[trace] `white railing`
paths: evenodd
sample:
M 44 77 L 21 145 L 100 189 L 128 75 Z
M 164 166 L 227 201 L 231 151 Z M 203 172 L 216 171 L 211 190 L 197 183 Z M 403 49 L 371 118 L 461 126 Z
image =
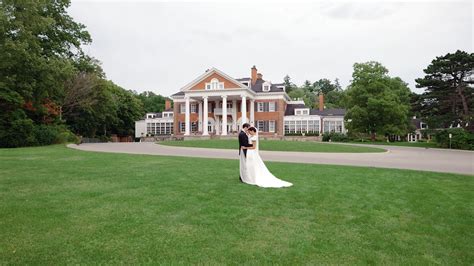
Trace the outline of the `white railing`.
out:
M 214 110 L 214 114 L 217 115 L 222 115 L 222 108 L 215 108 Z M 233 112 L 233 108 L 227 108 L 227 115 L 231 115 Z

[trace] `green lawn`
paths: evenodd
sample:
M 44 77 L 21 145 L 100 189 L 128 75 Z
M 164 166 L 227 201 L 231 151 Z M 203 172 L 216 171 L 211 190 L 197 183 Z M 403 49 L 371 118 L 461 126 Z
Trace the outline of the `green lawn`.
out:
M 309 152 L 326 152 L 355 153 L 378 152 L 385 152 L 385 150 L 380 148 L 365 147 L 359 146 L 341 144 L 316 142 L 298 141 L 267 140 L 266 140 L 261 140 L 258 147 L 262 150 L 275 151 L 286 151 Z M 189 147 L 208 148 L 231 149 L 238 149 L 238 145 L 237 140 L 190 140 L 186 141 L 167 141 L 159 142 L 159 144 L 174 146 L 182 146 Z
M 366 142 L 352 142 L 350 143 L 359 144 L 364 144 L 379 145 L 398 146 L 414 147 L 429 148 L 439 148 L 435 142 L 389 142 L 374 142 L 368 141 Z
M 293 187 L 285 189 L 265 189 L 238 183 L 238 160 L 226 160 L 99 153 L 78 151 L 59 146 L 0 150 L 0 264 L 164 264 L 285 264 L 396 264 L 409 265 L 432 264 L 472 265 L 474 261 L 473 247 L 474 176 L 371 168 L 280 163 L 268 163 L 269 169 L 280 178 L 294 183 Z

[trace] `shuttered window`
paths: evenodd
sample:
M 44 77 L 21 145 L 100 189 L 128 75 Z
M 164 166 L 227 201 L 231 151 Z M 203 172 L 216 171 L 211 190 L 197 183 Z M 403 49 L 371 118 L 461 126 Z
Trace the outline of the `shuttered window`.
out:
M 255 108 L 257 111 L 258 112 L 273 112 L 277 111 L 277 102 L 255 102 L 256 106 Z
M 275 120 L 258 120 L 257 123 L 257 127 L 260 133 L 261 132 L 269 132 L 273 133 L 277 131 L 277 124 Z

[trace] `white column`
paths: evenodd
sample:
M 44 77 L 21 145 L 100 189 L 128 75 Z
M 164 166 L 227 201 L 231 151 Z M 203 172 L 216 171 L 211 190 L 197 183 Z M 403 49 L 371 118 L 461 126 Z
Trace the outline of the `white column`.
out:
M 246 123 L 247 122 L 246 119 L 246 114 L 247 110 L 246 105 L 246 96 L 242 96 L 241 111 L 242 115 L 241 120 L 242 124 Z
M 214 111 L 215 127 L 214 126 L 215 131 L 215 134 L 218 135 L 220 134 L 220 130 L 219 128 L 220 124 L 219 122 L 219 118 L 215 113 Z M 219 108 L 219 101 L 217 100 L 215 101 L 215 105 L 216 107 L 214 108 Z
M 202 129 L 203 135 L 209 135 L 208 132 L 208 98 L 209 97 L 205 96 L 203 98 L 204 103 L 203 112 L 203 131 Z
M 221 135 L 227 135 L 227 96 L 222 96 L 223 101 L 222 116 L 222 131 Z
M 189 97 L 186 97 L 185 100 L 185 135 L 190 135 L 190 101 Z
M 256 101 L 252 100 L 250 102 L 250 124 L 253 126 L 255 126 L 254 115 L 255 102 Z
M 202 132 L 202 112 L 203 114 L 202 109 L 202 101 L 199 102 L 198 111 L 198 131 L 201 132 Z
M 236 100 L 233 100 L 232 103 L 233 110 L 232 115 L 233 122 L 232 126 L 232 130 L 235 131 L 237 131 L 237 104 Z

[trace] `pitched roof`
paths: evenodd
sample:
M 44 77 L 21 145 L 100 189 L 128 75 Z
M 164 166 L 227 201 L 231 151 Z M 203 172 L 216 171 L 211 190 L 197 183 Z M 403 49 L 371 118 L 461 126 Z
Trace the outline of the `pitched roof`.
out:
M 303 104 L 288 104 L 286 108 L 285 113 L 284 115 L 287 116 L 295 115 L 294 109 L 295 110 L 297 108 L 308 108 Z
M 421 123 L 423 123 L 423 121 L 421 119 L 413 118 L 411 122 L 416 128 L 417 129 L 421 129 Z
M 310 111 L 310 115 L 330 116 L 345 116 L 346 112 L 346 109 L 336 108 L 328 108 L 330 109 L 325 109 L 322 111 L 321 111 L 318 109 L 311 109 Z
M 263 92 L 262 87 L 263 89 L 263 83 L 265 83 L 265 80 L 261 79 L 257 79 L 254 85 L 251 85 L 251 89 L 256 92 L 259 93 L 259 92 Z M 279 88 L 276 86 L 283 86 L 283 83 L 279 84 L 271 84 L 270 91 L 268 92 L 284 92 L 284 90 L 283 88 Z
M 181 96 L 186 94 L 182 91 L 180 91 L 171 95 L 172 96 Z

